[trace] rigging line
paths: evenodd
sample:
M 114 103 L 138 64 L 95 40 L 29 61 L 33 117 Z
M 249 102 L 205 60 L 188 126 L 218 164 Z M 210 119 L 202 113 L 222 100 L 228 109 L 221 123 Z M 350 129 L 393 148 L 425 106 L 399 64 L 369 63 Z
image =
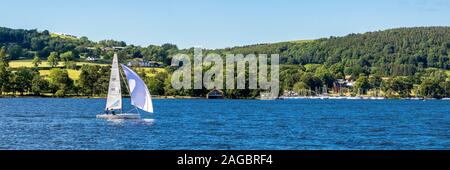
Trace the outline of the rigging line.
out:
M 138 114 L 140 114 L 139 110 L 136 106 L 135 108 Z
M 129 110 L 128 109 L 127 113 L 135 109 L 137 108 L 134 108 Z
M 117 67 L 120 77 L 121 75 L 122 80 L 126 81 L 124 80 L 126 80 L 123 75 L 120 69 L 120 67 L 118 63 L 120 62 L 118 61 L 117 60 L 118 67 L 118 69 Z M 129 89 L 127 83 L 128 82 L 124 82 L 125 85 L 129 92 Z M 122 89 L 121 88 L 119 89 L 121 96 L 122 94 Z M 121 113 L 123 113 L 123 102 L 122 105 Z M 119 84 L 121 84 L 121 81 L 119 81 Z M 130 95 L 131 97 L 131 94 Z
M 130 96 L 131 96 L 131 92 L 128 86 L 127 82 L 128 82 L 126 78 L 124 78 L 123 74 L 119 68 L 119 73 L 124 81 L 126 81 L 124 83 L 128 91 Z

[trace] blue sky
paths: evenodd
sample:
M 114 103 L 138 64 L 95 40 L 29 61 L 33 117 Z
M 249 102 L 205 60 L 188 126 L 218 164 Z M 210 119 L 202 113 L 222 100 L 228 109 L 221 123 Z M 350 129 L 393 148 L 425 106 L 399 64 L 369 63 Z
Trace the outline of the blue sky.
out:
M 40 0 L 0 0 L 2 7 L 0 7 L 0 26 L 14 28 L 49 30 L 53 32 L 68 33 L 80 36 L 86 36 L 95 41 L 106 39 L 122 40 L 128 43 L 145 46 L 152 44 L 173 43 L 182 48 L 192 47 L 219 48 L 260 43 L 276 42 L 292 40 L 313 39 L 332 36 L 342 36 L 351 33 L 360 33 L 399 27 L 426 26 L 450 26 L 450 2 L 445 0 L 375 0 L 371 1 L 351 0 L 314 0 L 308 1 L 292 0 L 130 0 Z

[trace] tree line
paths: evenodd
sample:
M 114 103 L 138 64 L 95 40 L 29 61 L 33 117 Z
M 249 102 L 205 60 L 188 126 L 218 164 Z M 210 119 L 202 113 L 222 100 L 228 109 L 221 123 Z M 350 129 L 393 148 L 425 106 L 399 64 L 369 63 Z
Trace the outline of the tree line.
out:
M 395 76 L 385 77 L 380 74 L 374 74 L 369 76 L 363 74 L 359 75 L 357 79 L 353 81 L 353 86 L 345 88 L 352 96 L 361 95 L 367 95 L 370 91 L 372 96 L 377 95 L 392 98 L 424 97 L 425 98 L 441 98 L 450 97 L 450 80 L 446 71 L 440 69 L 430 68 L 410 76 Z M 290 65 L 286 65 L 281 68 L 280 75 L 280 83 L 281 89 L 301 93 L 307 90 L 316 92 L 316 89 L 327 88 L 330 93 L 337 84 L 337 79 L 342 79 L 341 75 L 346 75 L 345 70 L 342 66 L 334 65 L 328 69 L 325 65 L 310 65 L 306 66 Z
M 316 64 L 323 64 L 329 66 L 336 64 L 342 64 L 352 75 L 367 74 L 380 74 L 384 76 L 410 76 L 427 68 L 436 68 L 446 70 L 450 69 L 449 51 L 450 47 L 450 27 L 418 27 L 414 28 L 402 28 L 358 34 L 352 34 L 342 37 L 331 37 L 308 41 L 298 41 L 267 44 L 261 44 L 221 49 L 205 49 L 206 53 L 235 54 L 280 54 L 281 58 L 280 64 L 293 64 L 297 65 Z M 42 59 L 47 59 L 53 51 L 59 54 L 71 52 L 71 60 L 89 56 L 103 58 L 108 62 L 112 57 L 113 51 L 103 50 L 108 47 L 124 47 L 119 53 L 120 60 L 124 61 L 138 58 L 161 62 L 170 66 L 171 56 L 178 53 L 193 54 L 193 48 L 185 49 L 180 49 L 175 45 L 171 44 L 155 45 L 150 45 L 146 47 L 127 45 L 124 41 L 105 40 L 98 42 L 94 42 L 85 37 L 71 39 L 54 36 L 48 31 L 13 29 L 0 27 L 0 47 L 5 48 L 8 60 L 31 59 L 38 57 Z
M 267 44 L 261 44 L 221 49 L 204 49 L 205 57 L 208 53 L 229 54 L 280 54 L 281 63 L 280 76 L 280 92 L 289 91 L 312 90 L 325 87 L 332 89 L 337 79 L 346 79 L 354 82 L 354 87 L 348 90 L 352 93 L 365 93 L 376 90 L 382 90 L 386 96 L 395 96 L 406 97 L 412 95 L 437 98 L 448 97 L 449 87 L 447 72 L 450 68 L 449 52 L 450 46 L 450 27 L 418 27 L 414 28 L 403 28 L 357 34 L 352 34 L 342 37 L 331 37 L 308 41 L 298 41 Z M 3 93 L 51 93 L 56 96 L 63 96 L 69 94 L 94 96 L 106 94 L 109 77 L 109 67 L 86 65 L 78 68 L 75 62 L 83 57 L 100 57 L 104 59 L 98 62 L 110 63 L 114 51 L 105 49 L 116 47 L 124 47 L 118 53 L 120 62 L 124 63 L 131 60 L 138 59 L 157 61 L 163 63 L 166 67 L 164 72 L 159 72 L 152 76 L 143 76 L 152 94 L 163 95 L 205 96 L 208 89 L 192 90 L 175 90 L 170 87 L 170 79 L 173 68 L 169 67 L 172 55 L 179 53 L 193 55 L 194 48 L 180 49 L 174 44 L 152 45 L 145 47 L 130 45 L 122 41 L 108 40 L 93 42 L 86 37 L 74 38 L 67 38 L 56 36 L 48 31 L 12 29 L 0 27 L 0 83 Z M 225 94 L 230 98 L 253 98 L 259 95 L 260 90 L 237 90 L 225 89 Z M 12 69 L 7 65 L 10 60 L 31 59 L 36 68 L 24 68 Z M 39 66 L 44 60 L 48 61 L 53 69 L 48 77 L 39 76 Z M 66 69 L 79 69 L 81 73 L 79 80 L 71 80 Z M 64 62 L 64 68 L 56 68 L 59 62 Z M 138 74 L 146 75 L 145 71 L 137 69 Z

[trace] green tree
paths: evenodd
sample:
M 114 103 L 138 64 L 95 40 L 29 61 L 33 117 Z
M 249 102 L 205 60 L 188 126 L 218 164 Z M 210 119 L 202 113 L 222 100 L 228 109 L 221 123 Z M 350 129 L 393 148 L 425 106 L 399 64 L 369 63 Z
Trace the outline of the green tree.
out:
M 369 82 L 371 87 L 374 88 L 380 88 L 381 86 L 382 81 L 382 77 L 378 74 L 374 74 L 373 76 L 369 77 Z
M 390 83 L 388 88 L 396 92 L 401 96 L 399 97 L 409 97 L 412 89 L 413 89 L 413 84 L 411 80 L 407 78 L 399 77 L 396 78 L 395 77 L 391 83 Z
M 445 96 L 443 97 L 449 97 L 450 95 L 450 81 L 444 81 L 446 82 L 441 82 L 440 85 L 444 90 L 445 92 Z
M 323 83 L 320 78 L 316 76 L 311 73 L 307 72 L 308 73 L 305 73 L 301 76 L 300 81 L 304 83 L 309 87 L 312 89 L 310 90 L 315 90 L 317 88 L 322 88 L 323 84 Z
M 107 94 L 108 90 L 110 75 L 110 67 L 106 66 L 90 65 L 84 65 L 81 67 L 81 71 L 78 81 L 77 79 L 77 84 L 78 92 L 79 92 L 84 95 L 93 96 L 99 96 Z M 122 85 L 122 93 L 126 95 L 126 91 L 123 91 L 125 89 L 123 83 Z
M 25 67 L 19 67 L 16 72 L 14 72 L 13 80 L 12 81 L 14 85 L 13 84 L 14 91 L 20 92 L 20 95 L 23 95 L 24 92 L 27 92 L 31 90 L 32 82 L 33 76 L 34 78 L 34 74 L 33 70 L 30 69 Z
M 165 57 L 166 57 L 166 54 L 163 48 L 159 46 L 151 45 L 144 49 L 143 50 L 144 59 L 146 60 L 153 61 L 156 61 L 163 62 Z
M 52 68 L 57 67 L 59 62 L 58 53 L 56 52 L 51 52 L 48 58 L 47 59 L 48 63 L 50 64 Z
M 85 95 L 89 95 L 92 96 L 96 94 L 96 90 L 95 92 L 96 87 L 96 83 L 101 77 L 100 66 L 96 65 L 84 65 L 81 67 L 81 71 L 80 76 L 78 81 L 78 85 L 80 88 L 80 92 Z
M 170 75 L 165 79 L 164 84 L 164 91 L 166 96 L 178 95 L 177 94 L 177 90 L 176 90 L 172 87 L 171 80 L 171 75 Z
M 49 82 L 38 74 L 37 74 L 35 75 L 34 76 L 32 82 L 31 93 L 32 91 L 34 95 L 38 95 L 38 97 L 42 93 L 47 91 L 49 87 Z
M 433 98 L 441 98 L 445 96 L 445 89 L 439 85 L 441 81 L 438 78 L 434 77 L 429 77 L 425 79 L 424 79 L 420 85 L 419 88 L 419 93 L 423 96 Z
M 65 64 L 65 68 L 70 69 L 77 69 L 77 65 L 75 61 L 70 61 L 63 63 Z
M 46 46 L 45 41 L 45 39 L 40 37 L 35 37 L 31 38 L 31 49 L 35 51 L 37 51 L 41 50 Z
M 330 71 L 324 66 L 317 68 L 315 75 L 319 78 L 320 78 L 323 83 L 324 84 L 328 87 L 330 88 L 334 86 L 333 85 L 335 80 L 335 78 L 331 71 Z
M 344 74 L 345 68 L 342 64 L 338 63 L 337 64 L 333 64 L 330 68 L 330 70 L 332 73 L 333 74 L 334 74 L 336 78 L 341 79 L 345 78 Z
M 24 56 L 24 51 L 20 45 L 16 44 L 12 44 L 11 46 L 8 46 L 7 51 L 8 54 L 10 59 L 12 60 L 16 60 L 19 59 L 19 58 Z
M 167 79 L 168 75 L 166 72 L 160 72 L 153 76 L 149 77 L 145 79 L 146 81 L 146 83 L 149 89 L 151 94 L 154 95 L 164 95 L 165 93 L 164 85 L 164 81 Z
M 297 94 L 299 94 L 304 90 L 306 90 L 310 88 L 308 85 L 303 82 L 296 82 L 298 83 L 294 84 L 293 89 Z
M 99 77 L 95 83 L 94 84 L 94 89 L 93 94 L 96 95 L 106 95 L 108 92 L 110 76 L 110 67 L 106 66 L 102 67 L 101 66 L 98 72 Z M 122 92 L 128 92 L 128 90 L 126 90 Z M 122 81 L 123 83 L 126 81 Z
M 59 56 L 62 61 L 63 61 L 66 68 L 68 67 L 71 61 L 73 61 L 74 57 L 74 55 L 72 51 L 70 51 L 60 54 L 60 56 Z
M 386 80 L 382 80 L 381 86 L 381 90 L 384 91 L 385 95 L 385 96 L 390 97 L 394 97 L 394 95 L 395 91 L 392 90 L 391 85 L 393 81 L 392 79 L 384 79 Z
M 7 53 L 6 52 L 6 48 L 4 47 L 3 46 L 0 50 L 0 63 L 4 65 L 6 67 L 10 66 L 9 65 L 9 57 Z
M 366 94 L 366 92 L 369 88 L 370 90 L 370 84 L 368 78 L 365 76 L 360 76 L 356 81 L 354 85 L 355 90 L 362 90 L 363 94 Z
M 4 62 L 0 62 L 0 95 L 4 94 L 2 93 L 4 92 L 8 92 L 10 88 L 10 78 L 11 72 Z
M 368 78 L 365 76 L 368 76 L 368 71 L 364 68 L 358 65 L 357 65 L 352 68 L 351 77 L 352 79 L 356 79 L 356 80 L 362 76 Z
M 281 86 L 280 90 L 284 91 L 285 90 L 292 90 L 293 85 L 299 81 L 303 71 L 302 72 L 302 67 L 298 66 L 289 65 L 287 66 L 282 66 L 280 69 L 280 86 Z
M 63 97 L 70 93 L 74 88 L 73 80 L 69 77 L 67 70 L 64 70 L 56 68 L 51 70 L 49 75 L 50 81 L 49 87 L 51 91 L 52 92 L 53 92 L 55 96 L 59 97 Z
M 162 59 L 164 64 L 169 65 L 170 65 L 171 61 L 172 58 L 170 58 L 178 52 L 178 47 L 176 45 L 172 44 L 170 44 L 166 43 L 161 46 L 163 49 L 165 54 L 164 55 Z
M 34 59 L 33 57 L 32 64 L 36 67 L 38 67 L 41 63 L 42 65 L 42 62 L 40 58 L 36 52 Z

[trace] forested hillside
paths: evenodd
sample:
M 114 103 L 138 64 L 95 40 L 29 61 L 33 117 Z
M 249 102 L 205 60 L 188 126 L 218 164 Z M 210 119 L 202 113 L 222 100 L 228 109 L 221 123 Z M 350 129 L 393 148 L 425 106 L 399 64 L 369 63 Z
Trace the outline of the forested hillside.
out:
M 337 79 L 345 79 L 355 84 L 347 90 L 352 96 L 360 92 L 364 94 L 381 90 L 383 95 L 389 97 L 399 97 L 417 96 L 441 98 L 450 96 L 450 80 L 448 75 L 450 71 L 450 27 L 417 27 L 415 28 L 402 28 L 358 34 L 352 34 L 341 37 L 333 37 L 304 41 L 296 41 L 266 44 L 260 44 L 221 49 L 204 49 L 204 55 L 212 52 L 222 54 L 280 54 L 281 63 L 280 76 L 281 92 L 288 91 L 301 92 L 305 90 L 312 91 L 325 86 L 331 89 Z M 38 95 L 42 93 L 50 93 L 57 96 L 73 95 L 94 96 L 102 96 L 106 94 L 109 67 L 98 63 L 109 64 L 114 51 L 110 49 L 119 47 L 118 53 L 120 62 L 125 62 L 129 60 L 148 60 L 160 62 L 166 68 L 159 71 L 152 69 L 137 69 L 138 73 L 143 76 L 152 94 L 161 95 L 205 96 L 207 89 L 197 90 L 174 90 L 170 85 L 170 78 L 173 70 L 169 66 L 173 55 L 178 53 L 193 54 L 193 48 L 185 49 L 179 49 L 175 44 L 151 45 L 145 47 L 130 45 L 122 41 L 106 40 L 95 42 L 90 40 L 86 37 L 77 37 L 57 34 L 45 31 L 14 29 L 0 27 L 0 93 L 12 94 L 21 93 Z M 227 98 L 253 98 L 259 95 L 260 90 L 240 90 L 224 89 Z M 86 57 L 102 58 L 88 63 L 83 62 Z
M 124 41 L 104 40 L 97 42 L 90 41 L 87 37 L 81 37 L 77 38 L 66 36 L 59 36 L 46 30 L 45 31 L 14 29 L 0 27 L 0 48 L 3 48 L 7 54 L 6 60 L 31 59 L 38 57 L 42 59 L 47 59 L 53 51 L 54 52 L 59 55 L 68 52 L 72 53 L 70 60 L 76 60 L 81 57 L 90 57 L 101 58 L 109 61 L 113 55 L 113 51 L 106 49 L 113 47 L 124 47 L 124 49 L 118 52 L 121 60 L 146 57 L 146 59 L 164 62 L 170 62 L 166 60 L 168 55 L 174 53 L 178 50 L 177 45 L 167 44 L 160 46 L 151 45 L 147 47 L 128 45 Z
M 288 64 L 324 64 L 330 66 L 334 64 L 339 64 L 345 67 L 351 67 L 359 73 L 380 73 L 384 75 L 413 75 L 418 71 L 430 67 L 448 70 L 450 66 L 449 56 L 450 52 L 450 27 L 419 27 L 415 28 L 403 28 L 359 34 L 352 34 L 342 37 L 333 37 L 316 40 L 303 42 L 288 42 L 269 44 L 255 45 L 218 50 L 227 53 L 279 53 L 281 56 L 281 63 Z

